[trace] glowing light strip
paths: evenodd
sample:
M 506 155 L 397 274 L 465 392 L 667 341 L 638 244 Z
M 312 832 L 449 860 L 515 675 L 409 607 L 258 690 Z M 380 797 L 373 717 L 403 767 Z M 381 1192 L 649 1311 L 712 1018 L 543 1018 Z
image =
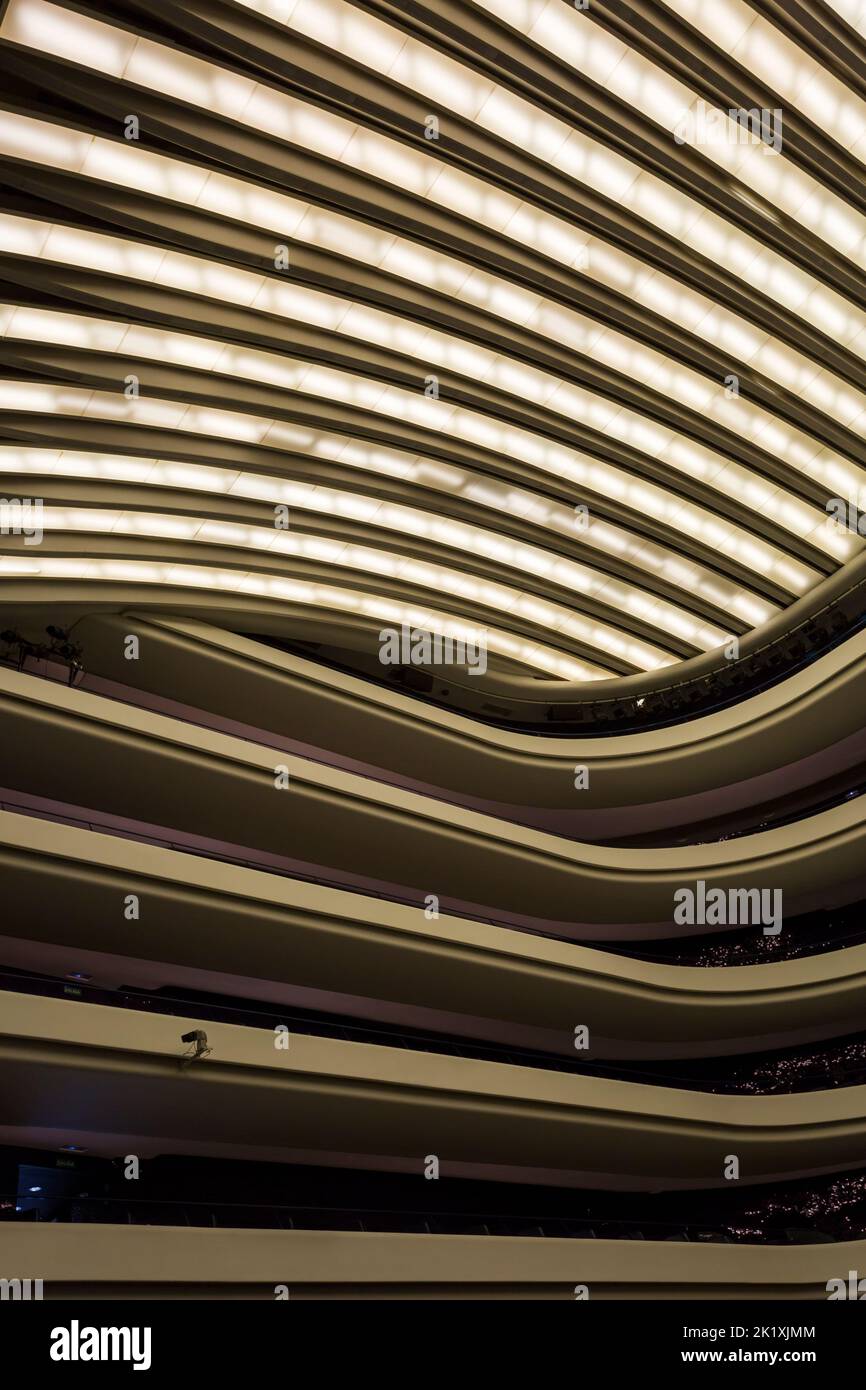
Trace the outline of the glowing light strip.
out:
M 637 412 L 617 408 L 588 391 L 512 362 L 482 348 L 456 342 L 434 332 L 426 333 L 389 315 L 356 307 L 347 301 L 291 285 L 281 295 L 280 311 L 300 321 L 406 352 L 427 353 L 418 363 L 419 389 L 431 367 L 453 368 L 524 399 L 533 399 L 571 423 L 587 424 L 659 459 L 738 500 L 751 510 L 768 511 L 793 534 L 813 538 L 817 546 L 839 559 L 847 558 L 855 548 L 852 537 L 826 535 L 825 515 L 760 476 L 673 431 L 656 426 Z M 380 410 L 381 383 L 337 368 L 313 368 L 307 361 L 183 333 L 59 311 L 1 306 L 0 336 L 152 359 L 288 389 L 326 395 L 366 409 Z M 858 470 L 803 436 L 795 443 L 769 416 L 763 430 L 771 430 L 765 445 L 810 477 L 818 475 L 832 492 L 831 478 L 843 484 L 846 495 L 866 490 L 866 471 Z M 422 425 L 432 416 L 426 404 L 419 415 L 417 393 L 394 387 L 406 414 Z M 441 428 L 456 420 L 456 434 L 465 436 L 463 409 L 437 412 Z M 525 457 L 518 440 L 526 431 L 503 436 Z
M 81 532 L 184 541 L 268 552 L 272 555 L 349 568 L 446 593 L 478 605 L 518 617 L 554 633 L 568 636 L 649 671 L 672 663 L 675 658 L 655 645 L 637 639 L 556 603 L 516 590 L 509 586 L 393 552 L 332 537 L 297 533 L 275 528 L 164 513 L 121 510 L 101 507 L 61 507 L 45 503 L 40 510 L 40 525 L 45 532 Z M 731 635 L 720 632 L 711 646 L 720 646 Z
M 768 254 L 761 242 L 640 166 L 462 63 L 342 0 L 298 0 L 286 17 L 278 0 L 241 0 L 247 7 L 281 20 L 289 27 L 424 96 L 445 123 L 451 109 L 580 182 L 584 182 L 701 253 L 722 260 L 734 273 L 765 289 L 750 261 Z M 599 28 L 587 15 L 557 0 L 479 0 L 480 5 L 667 130 L 672 139 L 698 98 L 689 88 Z M 764 158 L 765 150 L 720 134 L 720 141 L 702 145 L 702 151 L 747 188 L 756 191 L 856 263 L 865 264 L 866 218 L 786 159 Z M 789 265 L 784 256 L 771 253 L 777 269 Z
M 612 673 L 599 666 L 570 657 L 544 644 L 526 641 L 502 629 L 476 626 L 443 611 L 324 584 L 269 575 L 255 570 L 238 571 L 181 563 L 27 555 L 0 555 L 0 580 L 17 578 L 157 584 L 164 587 L 178 585 L 280 600 L 289 603 L 331 608 L 394 625 L 403 625 L 461 640 L 481 643 L 494 653 L 568 680 L 590 681 L 609 678 Z M 668 657 L 658 665 L 671 664 Z
M 0 152 L 34 163 L 66 170 L 237 220 L 246 226 L 269 231 L 276 246 L 285 237 L 333 251 L 346 258 L 374 266 L 392 276 L 478 306 L 505 323 L 521 324 L 555 346 L 586 354 L 681 400 L 685 405 L 706 414 L 718 409 L 719 389 L 699 373 L 596 320 L 433 249 L 365 223 L 251 183 L 158 154 L 13 113 L 0 111 Z M 754 330 L 735 314 L 670 282 L 689 310 L 687 316 L 668 315 L 676 322 L 746 361 L 822 413 L 856 431 L 866 427 L 866 396 L 772 336 L 758 339 Z M 628 288 L 639 301 L 643 293 L 649 307 L 658 308 L 653 295 L 646 296 L 637 277 L 638 262 L 622 256 L 616 289 Z M 736 432 L 739 417 L 723 421 Z M 633 267 L 626 277 L 625 260 Z
M 73 415 L 203 433 L 279 449 L 297 447 L 298 429 L 289 423 L 248 414 L 150 397 L 126 398 L 119 380 L 117 393 L 8 380 L 0 382 L 0 409 Z M 708 549 L 721 548 L 755 571 L 769 574 L 790 591 L 802 594 L 819 578 L 814 570 L 728 522 L 689 503 L 681 503 L 656 485 L 620 477 L 605 465 L 582 461 L 579 456 L 557 446 L 530 454 L 530 465 L 616 498 L 639 510 L 699 536 Z M 405 405 L 391 396 L 395 414 L 401 419 Z M 439 402 L 425 402 L 434 408 Z M 489 442 L 489 436 L 477 442 Z
M 294 142 L 472 219 L 619 290 L 628 281 L 632 298 L 675 319 L 703 303 L 672 280 L 557 218 L 433 157 L 428 147 L 417 153 L 403 144 L 305 102 L 188 55 L 39 0 L 12 0 L 0 27 L 0 37 L 45 51 L 218 113 L 278 139 Z M 866 342 L 860 339 L 866 319 L 852 304 L 783 257 L 686 198 L 693 211 L 677 234 L 693 236 L 696 251 L 724 264 L 727 270 L 866 357 Z M 559 162 L 572 147 L 577 153 L 567 173 L 626 206 L 629 189 L 638 200 L 634 211 L 668 231 L 684 220 L 672 202 L 674 192 L 667 183 L 644 172 L 567 126 L 567 138 L 555 152 Z M 508 95 L 510 113 L 490 114 L 497 133 L 512 120 L 525 140 L 544 118 L 538 109 Z M 767 338 L 748 326 L 745 333 L 718 336 L 726 322 L 716 318 L 710 338 L 741 356 Z
M 775 414 L 738 396 L 732 397 L 701 374 L 581 314 L 551 306 L 544 325 L 558 352 L 564 343 L 593 363 L 602 363 L 714 420 L 728 431 L 776 454 L 793 467 L 814 476 L 819 458 L 826 464 L 834 493 L 851 494 L 858 489 L 857 469 Z M 598 400 L 593 392 L 578 395 L 553 375 L 448 333 L 416 323 L 411 319 L 296 285 L 294 302 L 279 309 L 295 318 L 415 355 L 421 362 L 442 365 L 486 381 L 514 394 L 558 408 L 557 392 L 572 406 L 560 412 L 573 419 L 575 400 L 585 403 Z M 77 171 L 95 164 L 106 178 L 136 175 L 135 186 L 154 182 L 140 179 L 142 163 L 160 158 L 0 111 L 0 151 L 46 159 L 49 150 Z M 683 441 L 677 448 L 705 480 L 717 454 Z M 645 433 L 645 418 L 639 412 L 613 409 L 610 418 L 619 421 L 621 439 Z M 847 390 L 849 412 L 854 410 L 853 427 L 866 429 L 866 396 Z M 245 303 L 244 281 L 227 277 L 227 291 L 240 284 L 234 300 Z M 178 170 L 155 169 L 164 188 Z M 793 524 L 804 535 L 806 519 L 803 515 Z M 832 553 L 846 559 L 849 552 L 841 548 Z M 840 401 L 836 398 L 834 418 L 838 421 Z M 92 159 L 96 145 L 106 147 Z M 343 319 L 338 318 L 337 305 L 343 306 Z M 204 175 L 197 170 L 196 187 Z M 821 407 L 828 404 L 822 391 Z
M 403 480 L 450 497 L 463 498 L 476 505 L 526 520 L 574 543 L 577 518 L 574 509 L 531 492 L 419 455 L 412 455 L 326 431 L 294 430 L 292 439 L 283 444 L 284 451 L 327 460 L 379 476 Z M 56 450 L 0 445 L 0 472 L 89 478 L 237 495 L 272 503 L 290 503 L 292 489 L 305 485 L 249 470 L 242 472 L 170 459 L 141 458 L 131 455 L 110 455 L 64 449 Z M 756 627 L 779 611 L 778 606 L 690 560 L 589 514 L 580 523 L 579 544 L 618 557 L 644 571 L 655 574 L 687 595 L 694 595 Z M 347 516 L 362 504 L 357 493 L 346 493 Z M 310 497 L 313 508 L 317 494 L 326 490 L 314 486 Z
M 866 2 L 862 0 L 825 0 L 849 25 L 866 37 Z
M 536 0 L 476 0 L 481 5 L 668 132 L 673 139 L 700 98 L 696 92 L 595 24 L 586 14 L 557 0 L 540 5 Z M 755 192 L 858 266 L 866 266 L 866 217 L 781 154 L 771 154 L 761 141 L 740 140 L 736 123 L 729 120 L 703 132 L 699 150 L 747 189 Z M 696 220 L 695 201 L 647 174 L 640 174 L 624 191 L 624 204 L 660 226 L 674 229 L 679 238 L 701 251 L 706 234 L 729 237 L 724 219 L 707 213 Z M 762 249 L 752 237 L 735 233 L 730 247 Z M 310 15 L 309 0 L 301 0 L 293 12 L 292 24 Z M 715 8 L 717 0 L 701 6 L 696 27 L 701 30 L 706 10 Z M 316 10 L 340 4 L 342 0 L 315 0 Z M 737 266 L 735 254 L 724 257 L 728 265 Z M 735 270 L 751 279 L 754 272 Z
M 539 548 L 475 526 L 374 497 L 298 481 L 288 482 L 216 467 L 183 464 L 176 460 L 121 458 L 108 455 L 46 455 L 46 451 L 0 446 L 0 473 L 18 472 L 44 480 L 61 476 L 92 478 L 118 483 L 143 482 L 149 488 L 178 488 L 281 505 L 335 517 L 342 517 L 488 558 L 505 568 L 537 576 L 630 613 L 707 650 L 725 641 L 727 633 L 712 624 L 694 620 L 680 608 L 643 590 Z M 770 616 L 773 608 L 764 604 L 762 618 Z
M 721 48 L 726 55 L 743 66 L 792 107 L 811 120 L 859 160 L 866 163 L 866 103 L 849 87 L 840 81 L 811 55 L 742 0 L 714 0 L 710 5 L 704 0 L 665 0 L 668 7 Z
M 502 385 L 501 389 L 511 389 L 513 393 L 525 395 L 530 394 L 527 389 L 531 381 L 537 389 L 530 397 L 539 400 L 538 389 L 549 389 L 553 396 L 561 388 L 565 391 L 575 390 L 547 374 L 514 362 L 510 359 L 489 352 L 485 349 L 478 349 L 477 354 L 472 360 L 474 369 L 480 380 L 489 380 L 500 386 L 501 379 L 496 374 L 506 368 L 511 372 L 510 379 L 511 383 L 510 387 Z M 814 449 L 811 439 L 797 431 L 785 433 L 785 429 L 781 429 L 780 422 L 768 412 L 758 411 L 756 416 L 749 416 L 745 411 L 738 420 L 738 430 L 748 437 L 755 437 L 757 425 L 761 430 L 769 428 L 771 437 L 775 431 L 776 451 L 781 457 L 785 457 L 785 450 L 792 448 L 802 450 L 807 447 Z M 307 364 L 303 364 L 301 369 L 297 363 L 289 363 L 273 354 L 255 353 L 245 353 L 242 358 L 246 371 L 240 369 L 236 360 L 233 373 L 253 380 L 270 379 L 266 374 L 264 378 L 257 374 L 267 369 L 266 359 L 279 363 L 282 370 L 294 369 L 307 371 Z M 342 394 L 342 399 L 348 399 L 359 404 L 363 409 L 373 409 L 387 413 L 397 413 L 403 416 L 406 412 L 406 402 L 402 402 L 402 409 L 397 409 L 397 403 L 389 399 L 384 405 L 381 398 L 373 405 L 370 397 L 371 383 L 359 383 L 353 376 L 351 390 L 349 395 Z M 824 461 L 824 466 L 831 470 L 835 470 L 836 476 L 828 476 L 825 480 L 833 493 L 850 496 L 862 489 L 862 481 L 858 471 L 845 476 L 844 481 L 840 482 L 839 468 L 843 469 L 848 465 L 831 454 L 828 459 Z M 486 443 L 489 438 L 489 433 L 486 440 L 483 436 L 490 426 L 490 421 L 485 417 L 473 412 L 456 412 L 452 410 L 449 414 L 447 427 L 444 416 L 436 428 L 452 428 L 454 424 L 453 416 L 457 415 L 458 422 L 470 430 L 469 435 L 463 437 L 473 437 L 480 442 Z M 640 431 L 642 443 L 635 443 L 635 447 L 647 449 L 650 442 L 658 444 L 659 434 L 653 435 L 653 425 L 645 418 L 633 412 L 617 410 L 616 418 L 621 421 L 630 417 L 630 429 Z M 476 354 L 474 345 L 466 344 L 450 335 L 440 334 L 435 334 L 434 340 L 438 351 L 443 355 L 436 359 L 437 365 L 441 361 L 447 366 L 456 366 L 453 358 L 449 359 L 447 354 L 462 350 L 471 354 Z M 422 353 L 417 335 L 420 331 L 416 325 L 409 325 L 405 321 L 397 320 L 405 336 L 403 342 L 413 341 L 412 349 L 406 348 L 396 350 L 413 351 L 422 359 L 428 359 L 433 355 L 426 344 Z M 311 389 L 325 395 L 335 392 L 337 379 L 347 374 L 334 372 L 330 369 L 317 369 L 320 373 L 325 372 L 325 376 L 314 377 L 315 386 Z M 230 103 L 238 98 L 240 89 L 234 81 L 235 75 L 221 70 L 214 70 L 221 73 L 221 79 L 225 77 L 225 83 L 221 83 L 219 93 L 220 101 L 226 100 Z M 828 528 L 821 524 L 821 530 L 820 534 L 824 536 L 830 535 L 833 539 L 826 542 L 826 547 L 830 553 L 839 553 L 838 547 L 841 544 L 846 554 L 851 553 L 850 544 L 845 538 L 839 536 L 834 532 L 828 532 Z M 805 514 L 811 513 L 811 520 L 815 520 L 813 509 L 804 508 L 804 515 L 800 515 L 795 518 L 792 512 L 788 510 L 787 521 L 781 524 L 788 524 L 790 529 L 798 534 L 804 534 L 803 527 Z M 215 344 L 205 339 L 196 339 L 189 335 L 171 335 L 172 339 L 183 338 L 184 349 L 191 350 L 191 345 L 196 345 L 196 350 L 200 350 L 203 345 L 216 346 L 222 349 L 225 345 Z M 249 420 L 250 417 L 241 417 L 230 412 L 209 412 L 211 417 L 220 416 L 224 426 L 231 415 L 240 433 L 240 437 L 248 437 L 245 433 L 245 427 L 239 422 L 244 419 Z M 35 9 L 49 10 L 56 14 L 52 7 L 39 5 L 38 0 L 15 0 L 14 9 L 19 10 L 27 8 L 31 11 Z M 383 341 L 370 332 L 368 327 L 367 332 L 362 333 L 355 329 L 344 327 L 341 319 L 340 325 L 334 331 L 351 332 L 356 336 L 361 336 L 370 341 Z M 751 501 L 744 503 L 758 509 L 762 509 L 767 505 L 768 499 L 766 494 L 753 493 Z M 332 3 L 328 0 L 321 8 L 332 15 L 339 12 L 345 12 L 346 8 L 337 0 Z M 86 413 L 91 413 L 94 409 L 98 412 L 106 403 L 98 399 L 103 393 L 93 393 L 92 400 L 86 408 Z M 302 389 L 306 392 L 310 392 L 311 388 L 308 383 L 308 378 L 306 374 L 301 378 L 303 385 L 299 386 L 297 379 L 279 384 L 288 384 L 290 389 Z M 380 314 L 378 318 L 369 322 L 375 322 L 383 333 L 387 322 L 393 327 L 393 316 Z M 349 305 L 347 301 L 339 301 L 342 307 L 347 309 L 348 313 L 355 311 L 366 314 L 380 312 L 363 310 L 355 304 Z M 815 472 L 814 458 L 809 458 L 808 465 L 804 457 L 800 465 L 804 472 L 809 472 L 813 477 Z M 706 391 L 706 383 L 696 374 L 691 374 L 695 379 L 694 387 L 696 395 L 699 387 Z M 563 411 L 567 418 L 581 418 L 580 414 L 574 415 L 575 402 L 569 402 L 568 413 Z M 639 367 L 633 358 L 628 358 L 634 378 L 639 379 Z M 694 455 L 690 460 L 690 467 L 695 476 L 702 476 Z M 742 483 L 744 478 L 752 478 L 756 482 L 763 482 L 758 480 L 747 469 L 741 469 L 739 473 L 743 476 L 738 480 Z M 521 431 L 515 431 L 515 436 L 526 435 L 526 440 L 534 440 L 537 444 L 540 437 Z M 663 366 L 668 366 L 666 360 L 660 354 L 652 354 L 660 359 L 656 366 L 659 371 L 659 362 Z M 752 563 L 755 569 L 759 568 L 757 561 L 757 552 L 752 550 Z M 645 502 L 648 495 L 646 484 L 640 484 Z M 590 482 L 585 484 L 597 491 L 601 490 L 596 483 Z M 149 354 L 139 348 L 135 350 L 137 356 L 145 356 Z M 789 501 L 797 507 L 802 507 L 798 500 L 790 497 Z M 593 397 L 589 394 L 596 410 L 598 407 L 598 397 Z M 719 458 L 710 451 L 703 451 L 708 458 Z M 245 83 L 250 90 L 247 94 L 248 98 L 256 84 Z M 150 355 L 155 356 L 156 339 L 151 344 L 152 351 Z M 217 367 L 210 367 L 211 370 L 225 371 L 225 367 L 221 365 Z M 128 343 L 124 343 L 123 351 L 133 351 Z M 789 566 L 797 563 L 789 561 L 785 556 L 784 565 Z M 172 161 L 174 165 L 188 169 L 194 166 L 179 166 L 179 161 Z M 559 407 L 559 402 L 556 402 L 548 407 L 555 410 Z M 634 441 L 627 435 L 616 435 L 625 438 L 628 443 Z M 328 300 L 329 296 L 319 295 L 319 301 Z M 538 466 L 535 460 L 527 459 L 531 466 Z M 97 25 L 100 30 L 108 28 L 110 33 L 110 26 Z M 146 330 L 151 334 L 158 334 L 160 330 Z M 418 405 L 413 395 L 411 401 L 413 407 Z M 424 330 L 425 338 L 429 338 L 431 331 Z M 136 47 L 146 42 L 134 40 Z M 725 491 L 731 491 L 729 478 Z M 41 341 L 56 341 L 50 337 L 46 337 Z M 123 75 L 130 80 L 130 74 L 127 70 Z M 190 365 L 203 366 L 200 362 L 190 363 Z M 709 537 L 702 537 L 705 543 L 709 543 Z M 488 189 L 487 193 L 492 196 L 495 191 Z M 715 543 L 718 544 L 718 532 L 716 530 Z M 294 312 L 292 317 L 302 317 L 298 313 Z M 160 406 L 167 406 L 168 402 L 160 402 Z M 819 534 L 817 529 L 818 523 L 816 522 L 815 534 Z M 410 339 L 410 332 L 415 335 L 414 339 Z M 185 93 L 182 99 L 186 99 L 189 93 Z M 199 289 L 200 294 L 209 292 Z M 403 44 L 403 36 L 400 36 L 400 43 Z M 797 587 L 788 583 L 788 588 Z M 304 9 L 304 0 L 302 0 L 301 8 Z M 238 79 L 238 82 L 243 83 L 245 79 Z M 464 368 L 456 367 L 457 370 L 467 370 Z M 271 444 L 271 438 L 264 442 Z M 546 405 L 548 404 L 547 398 L 543 398 Z M 803 565 L 800 570 L 808 570 Z M 158 48 L 158 45 L 151 45 L 152 48 Z M 750 541 L 754 543 L 754 538 L 749 537 Z M 606 356 L 600 360 L 609 360 Z M 393 392 L 393 388 L 388 388 L 389 392 Z M 708 465 L 704 460 L 704 469 Z M 105 323 L 99 327 L 106 328 Z M 621 347 L 621 343 L 617 343 L 617 347 Z M 750 410 L 758 410 L 754 406 Z M 825 520 L 821 515 L 821 523 Z M 644 357 L 643 361 L 651 360 Z M 711 485 L 719 486 L 718 482 Z M 783 578 L 780 582 L 787 583 Z M 131 36 L 125 35 L 125 40 Z M 241 299 L 236 302 L 246 302 Z M 305 321 L 315 321 L 313 318 Z M 351 11 L 353 15 L 358 11 Z M 81 320 L 83 316 L 76 316 Z M 665 457 L 660 453 L 658 457 Z M 557 219 L 548 219 L 555 222 Z M 130 329 L 130 332 L 139 331 Z M 328 329 L 333 326 L 328 324 Z M 588 393 L 582 393 L 585 397 Z M 458 435 L 462 432 L 458 429 Z M 210 65 L 199 65 L 205 67 Z M 622 334 L 617 337 L 622 338 Z M 426 420 L 422 423 L 427 424 Z M 102 142 L 107 144 L 111 142 Z

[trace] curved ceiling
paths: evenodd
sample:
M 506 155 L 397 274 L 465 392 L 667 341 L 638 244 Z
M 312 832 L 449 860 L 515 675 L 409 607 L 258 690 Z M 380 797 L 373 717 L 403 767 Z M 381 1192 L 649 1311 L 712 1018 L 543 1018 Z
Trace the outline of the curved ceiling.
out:
M 211 0 L 151 7 L 129 0 L 72 5 L 10 0 L 0 21 L 0 296 L 0 470 L 5 495 L 42 501 L 42 545 L 4 535 L 0 574 L 7 587 L 30 578 L 85 607 L 126 589 L 141 610 L 176 592 L 226 594 L 237 608 L 349 617 L 373 639 L 384 622 L 485 641 L 498 667 L 577 683 L 650 672 L 712 652 L 773 620 L 860 553 L 862 538 L 827 518 L 828 500 L 866 497 L 866 242 L 864 45 L 851 16 L 816 3 L 811 31 L 759 0 L 575 8 L 561 0 L 442 0 L 422 7 L 341 0 Z M 763 139 L 721 112 L 767 110 Z

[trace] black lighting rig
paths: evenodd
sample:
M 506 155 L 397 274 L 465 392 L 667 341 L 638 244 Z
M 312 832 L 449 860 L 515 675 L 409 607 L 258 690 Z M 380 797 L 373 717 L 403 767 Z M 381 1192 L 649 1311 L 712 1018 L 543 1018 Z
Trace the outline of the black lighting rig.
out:
M 44 660 L 56 662 L 66 666 L 68 671 L 68 685 L 72 686 L 84 673 L 82 645 L 72 640 L 70 631 L 55 625 L 47 625 L 45 630 L 51 641 L 34 641 L 11 629 L 0 632 L 0 640 L 9 648 L 6 660 L 15 660 L 18 671 L 23 670 L 28 660 Z

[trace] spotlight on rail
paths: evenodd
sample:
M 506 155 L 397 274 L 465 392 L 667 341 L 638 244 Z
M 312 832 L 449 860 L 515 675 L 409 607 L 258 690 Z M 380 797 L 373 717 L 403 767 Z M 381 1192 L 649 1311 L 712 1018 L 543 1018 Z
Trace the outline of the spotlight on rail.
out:
M 211 1053 L 212 1049 L 208 1045 L 207 1033 L 199 1028 L 188 1032 L 181 1036 L 181 1041 L 189 1045 L 191 1050 L 181 1059 L 181 1065 L 186 1065 Z

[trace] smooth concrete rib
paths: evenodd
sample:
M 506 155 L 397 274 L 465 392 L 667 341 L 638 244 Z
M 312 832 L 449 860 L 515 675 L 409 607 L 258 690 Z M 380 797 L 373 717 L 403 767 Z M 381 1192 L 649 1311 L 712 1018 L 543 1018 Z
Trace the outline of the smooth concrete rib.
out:
M 347 1011 L 365 1013 L 361 1000 L 382 1001 L 448 1015 L 448 1031 L 461 1032 L 460 1017 L 475 1025 L 463 1031 L 491 1035 L 490 1020 L 548 1031 L 547 1045 L 573 1051 L 574 1027 L 584 1023 L 590 1028 L 590 1057 L 667 1057 L 734 1053 L 843 1034 L 861 1028 L 866 1004 L 866 946 L 789 961 L 734 968 L 685 967 L 637 960 L 447 915 L 428 921 L 421 905 L 410 907 L 26 816 L 0 812 L 0 855 L 7 908 L 0 959 L 33 970 L 60 975 L 83 969 L 114 986 L 132 983 L 132 963 L 142 963 L 137 977 L 150 989 L 183 987 L 286 1003 L 297 986 L 347 996 Z M 130 892 L 139 896 L 141 919 L 128 921 L 122 905 Z
M 723 890 L 760 889 L 781 892 L 789 915 L 822 892 L 857 898 L 862 871 L 866 807 L 854 800 L 802 821 L 730 842 L 674 849 L 620 849 L 565 840 L 131 706 L 8 670 L 0 672 L 0 703 L 7 739 L 3 773 L 9 787 L 81 806 L 83 796 L 95 810 L 192 832 L 217 842 L 254 849 L 404 887 L 406 892 L 480 906 L 480 915 L 514 914 L 530 925 L 574 938 L 665 936 L 702 930 L 673 922 L 676 891 L 701 881 Z M 288 785 L 277 789 L 281 769 L 288 769 Z
M 276 1286 L 288 1286 L 289 1297 L 363 1297 L 387 1290 L 390 1297 L 430 1297 L 458 1290 L 461 1296 L 575 1298 L 575 1285 L 585 1285 L 590 1299 L 609 1297 L 670 1298 L 825 1299 L 829 1279 L 848 1279 L 848 1270 L 864 1268 L 866 1241 L 796 1247 L 724 1244 L 326 1231 L 294 1231 L 125 1226 L 6 1225 L 0 1242 L 0 1277 L 19 1277 L 17 1270 L 42 1270 L 45 1299 L 69 1297 L 98 1298 L 143 1297 L 246 1296 L 274 1300 Z
M 554 738 L 503 730 L 221 629 L 164 617 L 126 614 L 89 616 L 76 626 L 87 670 L 249 726 L 327 751 L 384 774 L 412 780 L 423 789 L 508 818 L 530 821 L 534 812 L 553 813 L 564 832 L 586 840 L 698 822 L 702 815 L 718 816 L 793 791 L 859 763 L 866 755 L 860 712 L 866 697 L 866 631 L 859 633 L 789 679 L 717 713 L 661 729 L 591 738 Z M 134 664 L 124 659 L 124 638 L 131 631 L 139 636 L 142 657 Z M 575 767 L 588 768 L 588 786 L 575 790 Z
M 30 1143 L 42 1131 L 64 1128 L 103 1137 L 139 1135 L 159 1152 L 219 1151 L 225 1145 L 242 1145 L 249 1157 L 315 1150 L 390 1157 L 423 1163 L 435 1152 L 444 1171 L 449 1163 L 548 1169 L 551 1175 L 579 1173 L 586 1187 L 617 1185 L 628 1190 L 724 1187 L 732 1155 L 738 1158 L 740 1182 L 750 1184 L 856 1167 L 866 1148 L 866 1087 L 767 1097 L 713 1095 L 298 1034 L 282 1049 L 279 1031 L 206 1022 L 211 1056 L 185 1065 L 183 1036 L 200 1020 L 5 992 L 0 1020 L 0 1110 L 7 1126 L 20 1126 Z

